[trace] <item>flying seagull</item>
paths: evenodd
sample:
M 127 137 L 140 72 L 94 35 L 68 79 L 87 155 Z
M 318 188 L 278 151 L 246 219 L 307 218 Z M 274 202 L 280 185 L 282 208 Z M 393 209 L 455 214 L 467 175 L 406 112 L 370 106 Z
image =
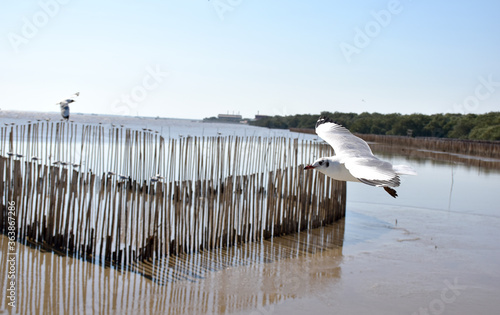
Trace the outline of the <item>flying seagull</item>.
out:
M 402 165 L 393 165 L 374 156 L 368 144 L 363 140 L 355 136 L 347 129 L 324 116 L 321 116 L 316 123 L 316 133 L 324 140 L 333 147 L 335 154 L 334 156 L 320 158 L 313 163 L 305 167 L 306 170 L 315 169 L 323 173 L 328 176 L 340 181 L 345 181 L 360 182 L 371 186 L 382 187 L 393 197 L 397 198 L 397 191 L 390 187 L 397 187 L 401 184 L 399 175 L 418 175 L 410 166 Z
M 62 101 L 55 105 L 60 105 L 61 114 L 64 119 L 68 120 L 70 115 L 70 111 L 69 104 L 76 101 L 75 100 L 75 99 L 78 95 L 79 97 L 79 92 L 77 92 L 69 98 Z

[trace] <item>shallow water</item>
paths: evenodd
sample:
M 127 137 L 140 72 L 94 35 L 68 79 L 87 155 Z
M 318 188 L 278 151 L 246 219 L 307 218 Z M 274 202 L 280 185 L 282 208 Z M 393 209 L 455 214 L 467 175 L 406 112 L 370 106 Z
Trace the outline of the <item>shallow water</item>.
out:
M 500 314 L 500 245 L 498 241 L 500 226 L 500 172 L 496 170 L 381 154 L 384 158 L 396 164 L 411 164 L 417 171 L 419 176 L 405 176 L 398 190 L 399 198 L 393 199 L 382 189 L 348 182 L 347 191 L 348 201 L 346 218 L 331 226 L 309 232 L 240 247 L 181 257 L 164 262 L 145 262 L 125 271 L 100 266 L 81 260 L 38 251 L 17 243 L 16 288 L 16 310 L 20 313 L 105 313 L 238 314 L 295 314 L 308 313 L 351 314 Z M 0 289 L 3 295 L 0 301 L 0 311 L 14 311 L 7 303 L 7 239 L 3 234 L 0 238 Z
M 419 159 L 413 159 L 406 157 L 388 155 L 374 153 L 394 164 L 408 164 L 417 170 L 419 176 L 402 176 L 402 185 L 396 189 L 399 195 L 397 199 L 387 198 L 382 189 L 378 189 L 364 185 L 359 185 L 355 183 L 348 183 L 348 201 L 364 202 L 433 209 L 437 211 L 447 211 L 492 216 L 500 218 L 500 196 L 496 191 L 500 184 L 500 170 L 474 167 L 461 164 Z
M 497 299 L 500 294 L 500 246 L 497 233 L 500 229 L 500 196 L 498 192 L 500 172 L 461 165 L 453 165 L 429 161 L 413 161 L 406 158 L 384 156 L 396 164 L 412 164 L 420 174 L 415 177 L 405 176 L 398 190 L 399 198 L 393 199 L 380 189 L 348 182 L 348 199 L 342 259 L 338 265 L 342 272 L 339 280 L 330 283 L 325 287 L 312 288 L 298 298 L 268 306 L 276 314 L 324 313 L 345 314 L 496 314 L 500 312 L 500 304 Z

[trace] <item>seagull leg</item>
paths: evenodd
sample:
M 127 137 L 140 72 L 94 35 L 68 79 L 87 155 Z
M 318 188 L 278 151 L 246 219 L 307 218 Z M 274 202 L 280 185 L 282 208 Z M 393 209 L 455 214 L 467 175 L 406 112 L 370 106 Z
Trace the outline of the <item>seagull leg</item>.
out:
M 391 195 L 392 197 L 396 198 L 398 196 L 396 190 L 393 189 L 389 187 L 385 186 L 383 187 L 385 191 Z

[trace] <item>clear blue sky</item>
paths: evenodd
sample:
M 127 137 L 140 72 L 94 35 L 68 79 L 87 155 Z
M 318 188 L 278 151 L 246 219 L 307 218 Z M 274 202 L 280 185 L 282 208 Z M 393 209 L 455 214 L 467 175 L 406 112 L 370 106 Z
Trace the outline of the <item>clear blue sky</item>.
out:
M 500 110 L 500 1 L 433 1 L 429 0 L 375 1 L 206 0 L 104 1 L 51 0 L 29 1 L 5 0 L 0 6 L 0 106 L 1 110 L 58 111 L 54 104 L 77 91 L 81 93 L 71 112 L 193 118 L 202 118 L 230 111 L 250 118 L 256 114 L 287 115 L 327 111 L 426 113 L 455 112 L 480 113 Z

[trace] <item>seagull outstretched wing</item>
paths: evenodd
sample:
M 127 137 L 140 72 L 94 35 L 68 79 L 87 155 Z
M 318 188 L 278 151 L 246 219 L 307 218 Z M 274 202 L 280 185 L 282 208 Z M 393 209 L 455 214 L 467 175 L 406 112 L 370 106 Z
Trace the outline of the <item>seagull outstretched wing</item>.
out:
M 354 136 L 349 130 L 325 117 L 321 116 L 316 124 L 316 133 L 325 141 L 332 146 L 340 163 L 344 164 L 351 174 L 363 183 L 374 186 L 385 186 L 389 185 L 393 187 L 399 186 L 400 182 L 399 176 L 395 172 L 391 163 L 381 160 L 374 156 L 370 148 L 366 142 L 358 137 Z
M 333 121 L 326 117 L 322 116 L 318 120 L 316 124 L 316 133 L 324 140 L 331 145 L 335 152 L 335 155 L 341 158 L 373 156 L 371 149 L 365 141 L 353 135 L 349 130 L 342 126 L 333 122 Z

